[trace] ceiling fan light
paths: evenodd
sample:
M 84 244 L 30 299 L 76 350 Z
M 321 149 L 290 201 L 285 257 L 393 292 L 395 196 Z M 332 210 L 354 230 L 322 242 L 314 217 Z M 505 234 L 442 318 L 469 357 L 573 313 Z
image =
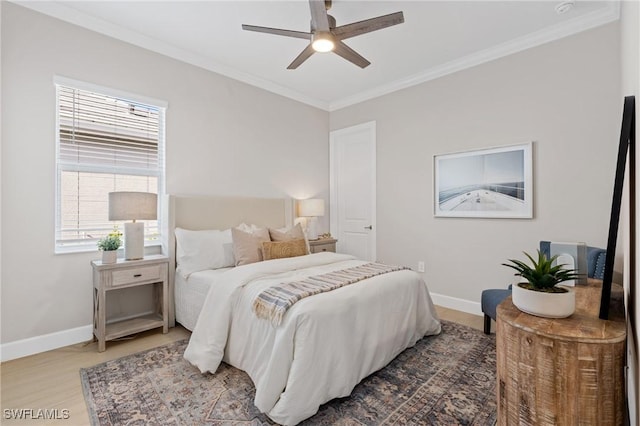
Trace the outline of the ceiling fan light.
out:
M 315 51 L 320 53 L 329 52 L 333 50 L 335 46 L 334 42 L 330 33 L 318 33 L 313 36 L 312 47 Z

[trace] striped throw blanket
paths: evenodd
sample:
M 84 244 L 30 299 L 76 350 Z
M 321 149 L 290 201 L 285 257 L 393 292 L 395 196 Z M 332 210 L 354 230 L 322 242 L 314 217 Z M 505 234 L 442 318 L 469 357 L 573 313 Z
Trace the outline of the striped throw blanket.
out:
M 301 280 L 285 283 L 271 287 L 261 292 L 253 302 L 253 310 L 257 317 L 269 320 L 274 325 L 279 325 L 288 309 L 295 303 L 303 298 L 336 289 L 375 276 L 409 268 L 401 266 L 386 265 L 381 263 L 368 263 L 363 265 L 305 278 Z

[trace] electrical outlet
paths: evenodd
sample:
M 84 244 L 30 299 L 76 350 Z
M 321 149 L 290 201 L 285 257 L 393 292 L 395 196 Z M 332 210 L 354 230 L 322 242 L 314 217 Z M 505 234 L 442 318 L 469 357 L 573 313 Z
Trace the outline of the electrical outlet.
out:
M 425 263 L 423 261 L 419 261 L 418 264 L 418 272 L 425 272 Z

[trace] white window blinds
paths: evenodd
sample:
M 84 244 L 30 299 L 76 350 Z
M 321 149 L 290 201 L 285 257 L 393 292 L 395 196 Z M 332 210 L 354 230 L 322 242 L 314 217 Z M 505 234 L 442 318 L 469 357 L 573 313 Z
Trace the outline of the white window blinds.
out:
M 60 251 L 79 249 L 95 249 L 97 240 L 112 231 L 115 225 L 122 231 L 122 223 L 108 221 L 108 193 L 114 191 L 140 191 L 162 194 L 160 190 L 164 180 L 164 108 L 63 85 L 57 85 L 58 136 L 57 141 L 57 167 L 58 171 L 57 188 L 56 249 Z M 145 239 L 150 240 L 159 239 L 159 221 L 145 221 Z

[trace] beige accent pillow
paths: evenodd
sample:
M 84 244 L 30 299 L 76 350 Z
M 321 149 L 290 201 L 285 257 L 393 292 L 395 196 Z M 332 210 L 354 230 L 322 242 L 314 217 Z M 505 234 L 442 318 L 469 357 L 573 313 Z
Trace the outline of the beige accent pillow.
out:
M 301 239 L 305 240 L 306 253 L 303 254 L 309 254 L 309 248 L 307 240 L 306 242 L 306 237 L 300 223 L 299 223 L 291 228 L 287 229 L 279 229 L 269 228 L 269 232 L 271 241 L 279 242 L 282 241 L 296 240 Z
M 262 249 L 264 260 L 279 259 L 300 256 L 308 254 L 305 239 L 295 239 L 295 240 L 264 242 L 262 244 Z
M 235 260 L 235 265 L 238 266 L 263 261 L 262 248 L 262 242 L 270 242 L 269 232 L 267 228 L 258 229 L 250 233 L 242 231 L 236 228 L 231 229 L 233 244 L 233 248 Z

